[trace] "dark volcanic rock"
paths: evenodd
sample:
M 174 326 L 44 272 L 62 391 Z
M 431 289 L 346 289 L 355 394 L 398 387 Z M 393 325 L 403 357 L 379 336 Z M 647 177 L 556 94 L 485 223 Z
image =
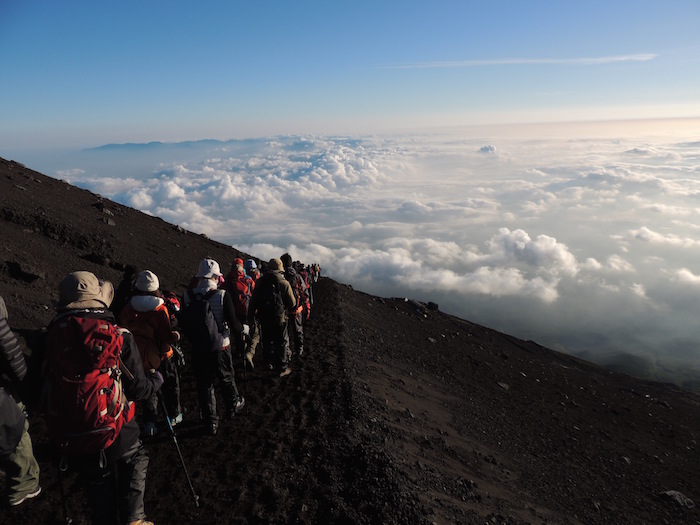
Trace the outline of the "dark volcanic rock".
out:
M 692 502 L 700 500 L 700 470 L 697 440 L 700 435 L 700 396 L 675 386 L 637 380 L 451 316 L 410 300 L 372 297 L 323 277 L 316 285 L 314 310 L 307 326 L 307 353 L 294 361 L 292 374 L 280 381 L 258 366 L 243 379 L 242 363 L 237 363 L 238 379 L 249 409 L 223 424 L 217 436 L 206 435 L 199 420 L 193 374 L 188 364 L 182 377 L 185 421 L 175 429 L 200 505 L 195 507 L 175 447 L 164 429 L 146 444 L 150 454 L 146 506 L 149 517 L 158 525 L 183 523 L 326 524 L 697 524 L 700 514 Z M 0 228 L 3 252 L 0 261 L 0 292 L 8 304 L 11 325 L 32 349 L 52 316 L 57 284 L 66 273 L 84 268 L 118 284 L 128 265 L 157 272 L 163 287 L 182 292 L 203 256 L 212 255 L 226 271 L 240 251 L 39 174 L 17 163 L 0 160 Z M 1 523 L 63 523 L 57 473 L 41 413 L 31 406 L 31 433 L 42 471 L 42 495 L 17 509 L 0 509 Z M 64 476 L 68 508 L 75 524 L 89 523 L 89 516 L 75 472 Z M 114 217 L 115 226 L 102 221 Z

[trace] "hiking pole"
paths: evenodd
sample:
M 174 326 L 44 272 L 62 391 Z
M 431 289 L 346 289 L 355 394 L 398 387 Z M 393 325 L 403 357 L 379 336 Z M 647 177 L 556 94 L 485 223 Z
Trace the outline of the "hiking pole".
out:
M 243 376 L 243 398 L 246 399 L 245 409 L 245 413 L 248 414 L 249 412 L 247 398 L 247 362 L 246 358 L 248 337 L 243 333 L 240 334 L 242 341 L 241 347 L 242 349 L 242 354 Z
M 191 492 L 194 500 L 195 507 L 199 508 L 199 497 L 195 491 L 187 469 L 178 443 L 176 434 L 171 422 L 165 403 L 163 395 L 158 391 L 158 397 L 165 416 L 166 422 L 174 442 Z

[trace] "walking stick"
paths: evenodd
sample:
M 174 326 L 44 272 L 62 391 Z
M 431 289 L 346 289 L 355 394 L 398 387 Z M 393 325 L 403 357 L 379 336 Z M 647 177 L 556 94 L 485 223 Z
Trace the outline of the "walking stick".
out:
M 191 492 L 194 500 L 195 507 L 199 507 L 199 497 L 195 491 L 187 469 L 178 443 L 176 434 L 171 422 L 162 394 L 158 391 L 158 397 L 166 419 L 167 424 L 175 445 Z
M 247 363 L 246 356 L 247 350 L 246 346 L 247 340 L 247 336 L 241 333 L 242 341 L 242 354 L 243 376 L 243 387 L 244 399 L 246 399 L 245 410 L 246 415 L 248 414 L 247 389 Z

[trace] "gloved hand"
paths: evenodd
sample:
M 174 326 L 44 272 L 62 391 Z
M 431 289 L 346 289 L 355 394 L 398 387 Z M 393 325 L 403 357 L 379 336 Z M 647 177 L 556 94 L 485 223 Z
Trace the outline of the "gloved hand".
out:
M 154 386 L 155 390 L 160 390 L 160 389 L 164 382 L 164 379 L 162 375 L 159 371 L 153 369 L 148 372 L 147 376 Z
M 242 327 L 243 325 L 242 335 L 244 336 L 248 336 L 250 332 L 250 328 L 248 324 L 243 324 Z

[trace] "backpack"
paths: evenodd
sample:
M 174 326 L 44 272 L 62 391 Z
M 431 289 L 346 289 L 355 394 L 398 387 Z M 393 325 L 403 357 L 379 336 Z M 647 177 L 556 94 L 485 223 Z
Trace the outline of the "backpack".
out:
M 103 319 L 89 317 L 69 316 L 55 320 L 49 328 L 46 341 L 46 357 L 51 370 L 47 411 L 47 423 L 49 431 L 60 447 L 64 447 L 67 453 L 80 455 L 94 453 L 109 447 L 116 439 L 125 423 L 134 418 L 135 404 L 127 400 L 122 388 L 120 358 L 124 342 L 122 331 L 113 323 Z
M 258 303 L 257 314 L 261 322 L 267 324 L 279 325 L 283 324 L 286 318 L 286 309 L 282 297 L 279 282 L 274 279 L 261 278 L 255 286 L 260 288 L 260 300 Z
M 252 283 L 252 279 L 244 274 L 237 274 L 228 282 L 227 291 L 231 294 L 234 304 L 236 316 L 240 319 L 246 319 L 250 300 L 252 292 L 251 287 Z
M 218 352 L 223 346 L 224 341 L 213 313 L 209 300 L 218 290 L 214 289 L 203 295 L 198 293 L 194 294 L 189 290 L 185 292 L 189 299 L 182 307 L 180 313 L 180 324 L 183 332 L 190 342 L 196 352 Z

